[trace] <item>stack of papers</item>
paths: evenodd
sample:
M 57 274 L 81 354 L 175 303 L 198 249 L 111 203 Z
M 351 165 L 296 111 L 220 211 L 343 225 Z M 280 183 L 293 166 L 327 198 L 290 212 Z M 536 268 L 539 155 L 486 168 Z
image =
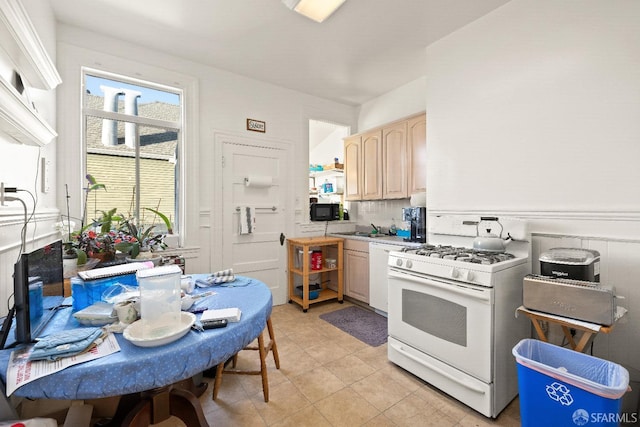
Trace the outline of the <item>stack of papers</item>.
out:
M 215 320 L 225 319 L 229 322 L 239 322 L 241 317 L 241 312 L 239 308 L 225 308 L 223 309 L 213 309 L 205 310 L 202 314 L 200 321 L 203 322 Z

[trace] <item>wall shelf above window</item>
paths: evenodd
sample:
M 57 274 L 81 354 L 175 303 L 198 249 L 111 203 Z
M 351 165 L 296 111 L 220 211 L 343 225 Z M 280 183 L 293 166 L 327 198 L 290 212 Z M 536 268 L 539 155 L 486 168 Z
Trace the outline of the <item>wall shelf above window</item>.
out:
M 47 53 L 26 12 L 19 0 L 5 0 L 0 2 L 0 44 L 5 65 L 3 73 L 0 77 L 0 130 L 21 143 L 40 146 L 46 145 L 54 139 L 57 135 L 54 129 L 43 119 L 29 99 L 28 94 L 29 88 L 52 90 L 61 83 L 61 79 L 51 59 Z
M 0 30 L 0 40 L 2 47 L 13 61 L 19 72 L 31 87 L 47 90 L 51 90 L 57 87 L 62 81 L 53 62 L 46 51 L 23 6 L 18 0 L 5 0 L 0 3 L 0 22 L 4 24 Z
M 0 129 L 5 133 L 19 142 L 29 145 L 37 145 L 42 146 L 47 144 L 53 140 L 57 135 L 55 131 L 27 102 L 8 82 L 0 77 Z

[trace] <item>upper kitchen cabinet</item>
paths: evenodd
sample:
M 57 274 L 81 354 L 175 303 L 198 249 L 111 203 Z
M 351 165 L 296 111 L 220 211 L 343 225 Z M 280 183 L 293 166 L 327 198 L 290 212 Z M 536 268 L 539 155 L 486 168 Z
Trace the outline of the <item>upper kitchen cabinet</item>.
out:
M 29 95 L 30 89 L 51 90 L 62 82 L 54 64 L 45 49 L 21 3 L 17 0 L 8 0 L 0 2 L 0 56 L 0 130 L 23 144 L 42 146 L 52 141 L 57 135 L 55 131 L 39 114 Z
M 383 175 L 383 193 L 382 195 L 384 199 L 395 199 L 408 197 L 407 189 L 408 185 L 407 173 L 408 169 L 407 138 L 407 122 L 403 121 L 384 128 L 382 129 Z
M 361 162 L 361 136 L 353 136 L 344 139 L 344 167 L 345 185 L 344 194 L 345 200 L 362 200 L 361 181 L 360 175 L 362 171 Z
M 407 143 L 408 153 L 408 175 L 409 179 L 408 184 L 408 196 L 417 193 L 426 192 L 426 113 L 419 116 L 409 119 L 407 123 L 408 129 L 408 139 Z
M 373 200 L 409 198 L 413 193 L 426 192 L 426 115 L 422 113 L 366 132 L 345 138 L 345 158 L 346 200 Z
M 362 200 L 376 200 L 382 198 L 382 158 L 381 141 L 382 135 L 380 131 L 369 132 L 362 135 Z

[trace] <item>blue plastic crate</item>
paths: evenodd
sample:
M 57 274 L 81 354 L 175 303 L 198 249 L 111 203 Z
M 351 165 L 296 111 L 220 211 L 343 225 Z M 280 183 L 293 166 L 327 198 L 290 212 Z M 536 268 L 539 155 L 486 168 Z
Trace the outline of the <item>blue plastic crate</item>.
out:
M 629 378 L 628 371 L 618 364 L 537 340 L 524 339 L 512 349 L 517 363 L 521 421 L 523 427 L 532 426 L 558 427 L 571 426 L 618 426 L 627 414 L 621 414 L 622 397 L 628 388 Z
M 78 277 L 71 278 L 71 289 L 73 302 L 72 307 L 72 312 L 76 312 L 97 302 L 103 301 L 103 294 L 111 287 L 119 283 L 123 285 L 138 287 L 136 273 L 121 275 L 114 277 L 85 281 Z

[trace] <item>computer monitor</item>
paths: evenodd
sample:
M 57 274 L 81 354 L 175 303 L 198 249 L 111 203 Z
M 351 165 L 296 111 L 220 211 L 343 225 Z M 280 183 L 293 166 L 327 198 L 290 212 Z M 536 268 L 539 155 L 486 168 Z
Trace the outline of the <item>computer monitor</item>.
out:
M 41 332 L 58 308 L 62 305 L 64 299 L 63 254 L 62 240 L 58 240 L 27 253 L 23 253 L 14 267 L 14 298 L 16 323 L 15 332 L 16 343 L 28 343 L 33 341 Z

